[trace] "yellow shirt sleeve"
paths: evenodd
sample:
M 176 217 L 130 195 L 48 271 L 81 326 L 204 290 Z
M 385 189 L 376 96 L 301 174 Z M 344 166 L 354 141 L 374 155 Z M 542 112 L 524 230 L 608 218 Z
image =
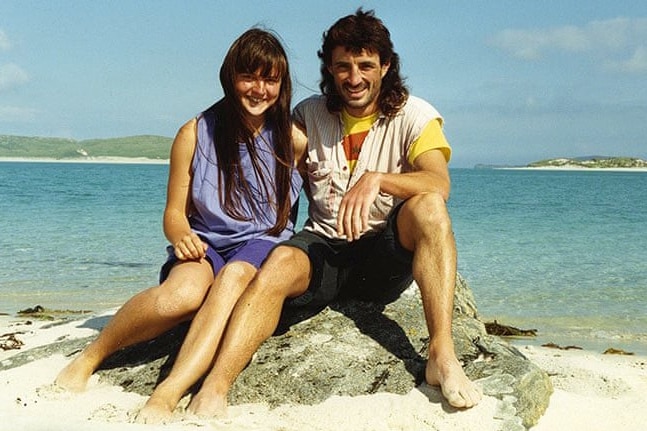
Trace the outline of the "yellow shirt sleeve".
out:
M 410 164 L 413 165 L 416 158 L 421 154 L 427 151 L 438 149 L 442 152 L 447 162 L 451 159 L 451 149 L 443 133 L 440 120 L 436 119 L 430 121 L 425 127 L 419 137 L 412 144 L 409 150 L 407 159 Z

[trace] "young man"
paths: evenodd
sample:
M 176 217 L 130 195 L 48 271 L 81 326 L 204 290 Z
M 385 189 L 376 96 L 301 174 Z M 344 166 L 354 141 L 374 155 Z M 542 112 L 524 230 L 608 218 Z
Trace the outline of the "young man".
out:
M 476 405 L 482 396 L 479 388 L 467 378 L 455 354 L 451 331 L 456 269 L 456 252 L 451 223 L 446 207 L 450 189 L 450 179 L 447 165 L 451 152 L 442 132 L 442 118 L 430 104 L 409 94 L 399 75 L 399 59 L 393 48 L 388 30 L 374 14 L 360 9 L 355 14 L 340 19 L 325 34 L 319 57 L 322 61 L 321 95 L 306 99 L 295 108 L 294 120 L 307 138 L 307 149 L 303 163 L 309 182 L 309 218 L 303 230 L 273 250 L 235 307 L 213 369 L 203 383 L 201 399 L 193 401 L 194 413 L 211 416 L 224 413 L 229 388 L 258 348 L 276 329 L 283 306 L 321 308 L 341 295 L 377 300 L 399 294 L 414 279 L 420 290 L 430 339 L 426 376 L 428 384 L 441 386 L 443 394 L 452 406 L 465 409 Z

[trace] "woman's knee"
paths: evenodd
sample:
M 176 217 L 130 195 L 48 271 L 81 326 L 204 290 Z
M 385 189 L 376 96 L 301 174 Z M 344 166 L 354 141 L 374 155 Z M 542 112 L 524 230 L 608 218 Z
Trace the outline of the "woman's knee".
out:
M 167 280 L 158 287 L 154 297 L 154 306 L 157 313 L 161 316 L 171 318 L 180 319 L 195 313 L 202 303 L 207 293 L 208 287 L 190 279 L 185 279 L 178 281 L 170 282 Z
M 235 261 L 227 264 L 220 270 L 212 286 L 212 290 L 220 291 L 224 289 L 229 292 L 243 292 L 253 278 L 257 271 L 257 269 L 250 263 L 242 261 Z
M 222 268 L 218 273 L 218 277 L 235 281 L 239 281 L 248 280 L 252 278 L 256 272 L 256 268 L 252 264 L 242 261 L 236 261 L 225 264 Z

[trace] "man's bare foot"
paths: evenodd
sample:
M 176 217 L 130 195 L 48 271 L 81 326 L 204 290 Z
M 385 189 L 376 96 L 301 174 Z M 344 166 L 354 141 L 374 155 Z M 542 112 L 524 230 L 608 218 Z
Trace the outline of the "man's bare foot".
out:
M 201 418 L 225 418 L 227 415 L 227 401 L 226 396 L 222 396 L 216 395 L 208 396 L 199 391 L 192 399 L 187 409 L 187 412 Z
M 94 371 L 94 367 L 88 365 L 82 353 L 66 366 L 57 376 L 54 383 L 59 387 L 71 392 L 80 392 L 84 391 L 91 376 Z
M 438 357 L 433 360 L 430 358 L 427 363 L 425 376 L 428 384 L 435 386 L 440 386 L 444 396 L 452 407 L 461 408 L 469 408 L 478 404 L 482 397 L 482 390 L 466 376 L 459 361 L 453 356 L 447 359 L 443 359 Z
M 141 424 L 166 424 L 170 422 L 173 414 L 173 408 L 169 407 L 164 401 L 155 397 L 151 397 L 140 411 L 135 418 L 134 422 Z

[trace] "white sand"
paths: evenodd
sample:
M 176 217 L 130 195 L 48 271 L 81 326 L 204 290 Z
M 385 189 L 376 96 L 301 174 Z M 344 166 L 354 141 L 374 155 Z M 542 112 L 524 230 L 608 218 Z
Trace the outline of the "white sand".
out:
M 97 157 L 86 157 L 64 158 L 58 159 L 54 158 L 38 157 L 30 158 L 32 157 L 0 157 L 0 162 L 11 162 L 34 163 L 104 163 L 127 164 L 169 164 L 169 159 L 154 159 L 142 157 L 127 157 L 105 156 L 99 156 Z
M 496 420 L 497 400 L 488 396 L 475 408 L 465 411 L 457 411 L 445 405 L 437 389 L 423 385 L 406 395 L 380 394 L 355 397 L 332 397 L 323 403 L 312 406 L 282 406 L 272 410 L 261 404 L 232 406 L 227 420 L 197 421 L 183 419 L 179 413 L 176 422 L 165 426 L 140 425 L 131 423 L 131 419 L 145 401 L 144 397 L 101 382 L 94 375 L 87 391 L 81 394 L 62 393 L 50 385 L 57 373 L 69 360 L 59 354 L 0 372 L 0 428 L 14 431 L 91 430 L 97 431 L 146 430 L 316 431 L 447 430 L 464 431 L 495 430 L 501 424 Z M 555 388 L 548 411 L 532 431 L 577 431 L 614 430 L 633 431 L 644 430 L 647 423 L 647 357 L 620 356 L 573 350 L 564 351 L 538 347 L 524 346 L 520 350 L 551 375 Z M 7 364 L 16 353 L 64 338 L 94 335 L 97 330 L 81 327 L 84 320 L 48 327 L 46 321 L 25 325 L 24 319 L 1 316 L 0 321 L 0 335 L 16 332 L 16 337 L 25 344 L 18 350 L 0 351 L 0 363 Z

